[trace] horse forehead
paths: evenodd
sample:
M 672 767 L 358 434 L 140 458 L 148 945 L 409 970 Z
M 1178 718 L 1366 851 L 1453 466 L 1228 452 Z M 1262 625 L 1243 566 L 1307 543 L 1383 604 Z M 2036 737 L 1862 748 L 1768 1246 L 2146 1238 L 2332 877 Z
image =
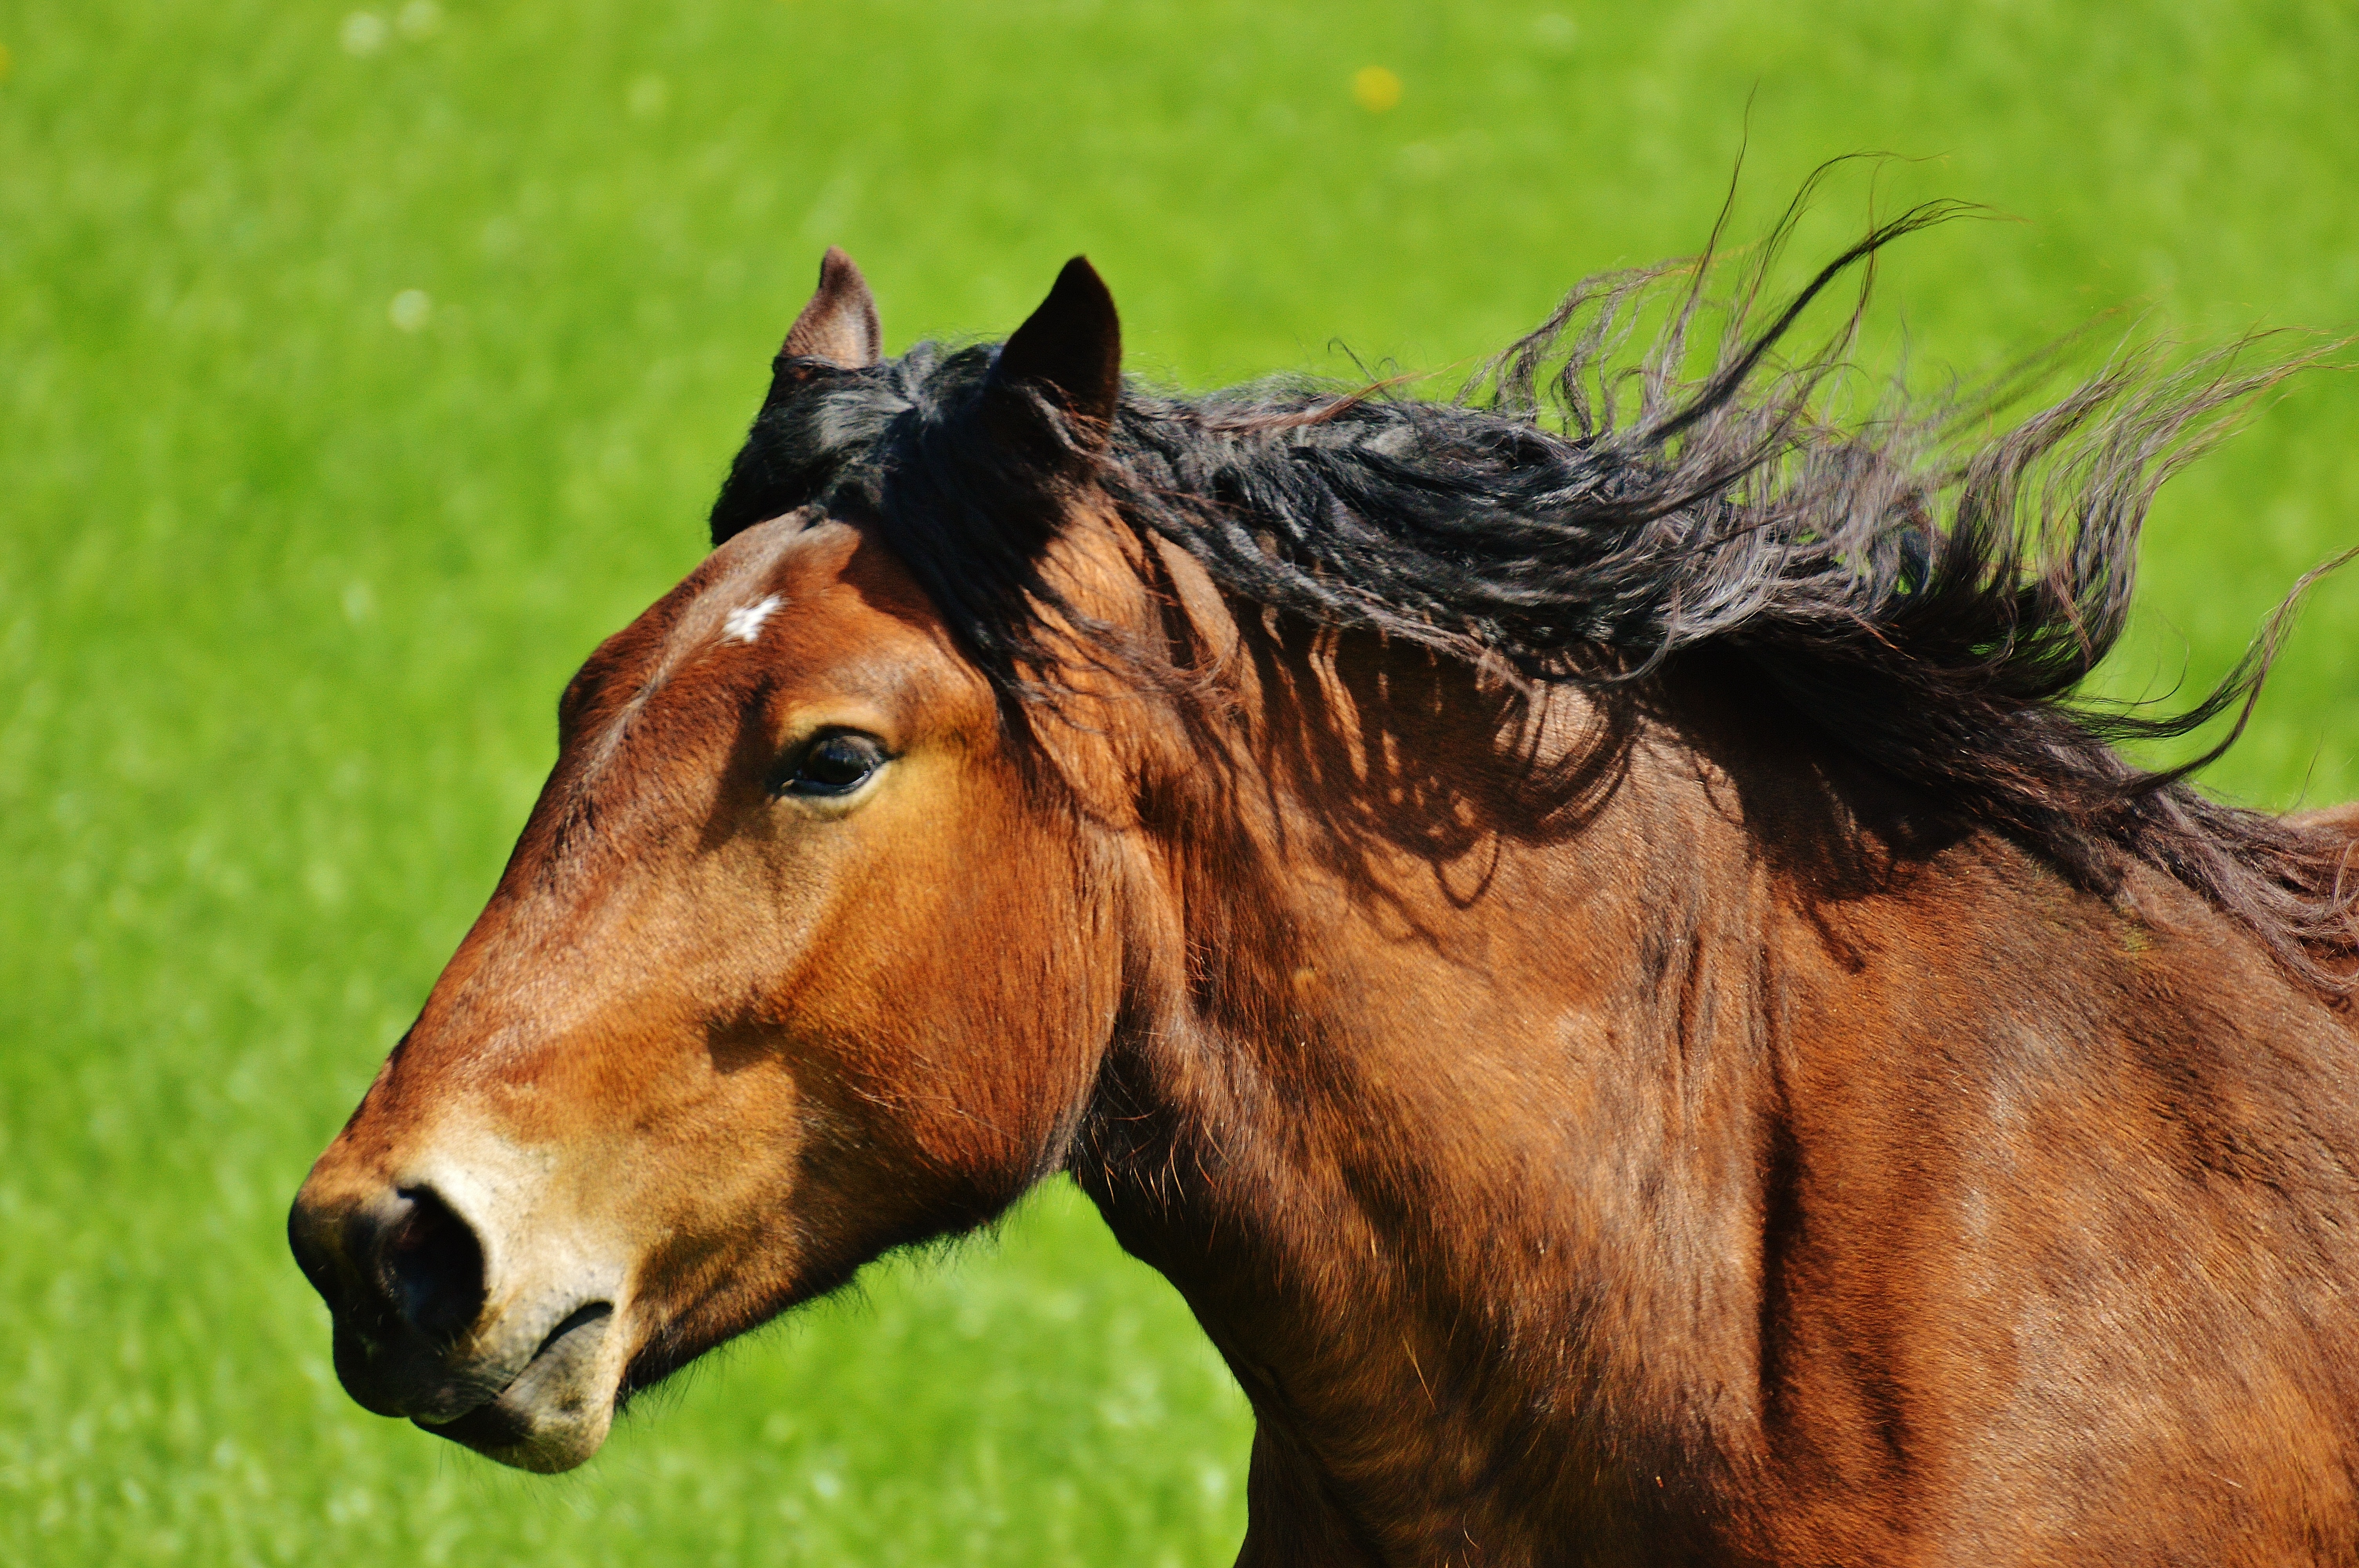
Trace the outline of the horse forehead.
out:
M 677 657 L 715 642 L 755 643 L 772 617 L 799 596 L 808 600 L 834 583 L 859 544 L 856 533 L 842 524 L 821 523 L 802 527 L 783 519 L 745 531 L 723 546 L 709 561 L 704 582 L 677 615 L 658 665 L 677 663 Z
M 801 619 L 823 605 L 841 610 L 842 595 L 833 591 L 860 542 L 857 535 L 846 525 L 823 524 L 799 528 L 791 518 L 742 532 L 721 548 L 664 602 L 647 611 L 647 624 L 665 628 L 652 641 L 643 641 L 606 679 L 625 681 L 626 696 L 583 741 L 575 789 L 587 788 L 607 774 L 631 732 L 643 723 L 666 692 L 679 687 L 683 678 L 702 686 L 698 676 L 728 678 L 706 654 L 742 649 L 750 654 L 767 638 L 776 638 L 788 617 Z
M 852 608 L 843 592 L 853 562 L 864 553 L 860 535 L 847 524 L 822 520 L 806 524 L 789 517 L 744 531 L 721 547 L 690 581 L 686 600 L 672 606 L 668 630 L 646 663 L 636 688 L 638 702 L 665 687 L 680 669 L 706 651 L 762 644 L 791 622 L 807 621 L 813 612 Z

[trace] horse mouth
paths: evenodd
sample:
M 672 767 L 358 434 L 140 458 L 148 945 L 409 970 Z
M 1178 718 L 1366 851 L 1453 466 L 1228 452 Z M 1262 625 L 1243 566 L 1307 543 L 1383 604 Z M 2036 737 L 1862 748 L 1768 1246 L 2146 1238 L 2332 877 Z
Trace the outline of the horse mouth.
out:
M 582 1464 L 602 1445 L 613 1418 L 617 1379 L 611 1357 L 604 1354 L 614 1314 L 613 1303 L 601 1301 L 579 1306 L 552 1328 L 523 1368 L 498 1395 L 446 1422 L 414 1419 L 414 1424 L 511 1466 L 538 1473 L 557 1473 Z

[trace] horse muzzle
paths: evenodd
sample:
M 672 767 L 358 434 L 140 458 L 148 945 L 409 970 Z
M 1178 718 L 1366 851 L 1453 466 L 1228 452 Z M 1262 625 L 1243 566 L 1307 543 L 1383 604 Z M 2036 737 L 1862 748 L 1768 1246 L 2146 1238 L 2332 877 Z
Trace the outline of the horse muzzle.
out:
M 617 1312 L 622 1272 L 581 1246 L 554 1245 L 548 1227 L 527 1226 L 511 1237 L 482 1221 L 500 1210 L 495 1195 L 461 1172 L 439 1171 L 392 1183 L 345 1183 L 323 1157 L 289 1212 L 289 1240 L 298 1263 L 332 1311 L 335 1371 L 351 1398 L 375 1414 L 403 1418 L 510 1465 L 541 1473 L 569 1470 L 595 1454 L 608 1432 L 628 1355 Z

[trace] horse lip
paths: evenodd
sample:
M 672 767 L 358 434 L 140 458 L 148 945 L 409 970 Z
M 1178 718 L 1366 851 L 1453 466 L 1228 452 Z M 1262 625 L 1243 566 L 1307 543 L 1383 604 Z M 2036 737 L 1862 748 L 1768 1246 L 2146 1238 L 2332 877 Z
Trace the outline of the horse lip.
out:
M 350 1397 L 365 1410 L 381 1416 L 433 1419 L 445 1411 L 453 1416 L 495 1396 L 505 1379 L 479 1368 L 452 1370 L 446 1349 L 412 1335 L 375 1333 L 345 1317 L 334 1319 L 332 1350 L 337 1377 Z
M 586 1341 L 574 1339 L 565 1358 L 569 1361 L 580 1360 L 582 1351 L 594 1347 L 614 1311 L 613 1303 L 598 1301 L 578 1306 L 549 1330 L 527 1361 L 502 1387 L 484 1399 L 449 1415 L 412 1413 L 413 1422 L 430 1430 L 445 1429 L 506 1401 L 564 1341 L 592 1324 L 603 1325 Z
M 567 1469 L 587 1458 L 603 1440 L 611 1414 L 613 1390 L 593 1376 L 615 1314 L 612 1302 L 595 1301 L 577 1307 L 549 1330 L 527 1363 L 497 1394 L 448 1418 L 412 1415 L 413 1423 L 505 1463 L 536 1472 Z

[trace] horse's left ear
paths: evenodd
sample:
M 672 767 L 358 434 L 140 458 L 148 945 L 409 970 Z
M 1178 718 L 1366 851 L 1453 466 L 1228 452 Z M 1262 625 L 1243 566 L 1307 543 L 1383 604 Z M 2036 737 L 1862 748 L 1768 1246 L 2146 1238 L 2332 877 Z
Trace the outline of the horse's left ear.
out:
M 1004 344 L 984 395 L 1005 408 L 1015 406 L 1016 389 L 1027 384 L 1049 397 L 1066 415 L 1074 444 L 1087 451 L 1101 451 L 1109 440 L 1121 391 L 1121 350 L 1119 319 L 1110 290 L 1084 256 L 1075 256 L 1064 265 L 1048 297 Z
M 877 363 L 881 356 L 881 325 L 874 297 L 859 270 L 843 250 L 831 245 L 823 256 L 818 287 L 788 332 L 780 351 L 781 357 L 820 360 L 844 369 L 864 369 Z

